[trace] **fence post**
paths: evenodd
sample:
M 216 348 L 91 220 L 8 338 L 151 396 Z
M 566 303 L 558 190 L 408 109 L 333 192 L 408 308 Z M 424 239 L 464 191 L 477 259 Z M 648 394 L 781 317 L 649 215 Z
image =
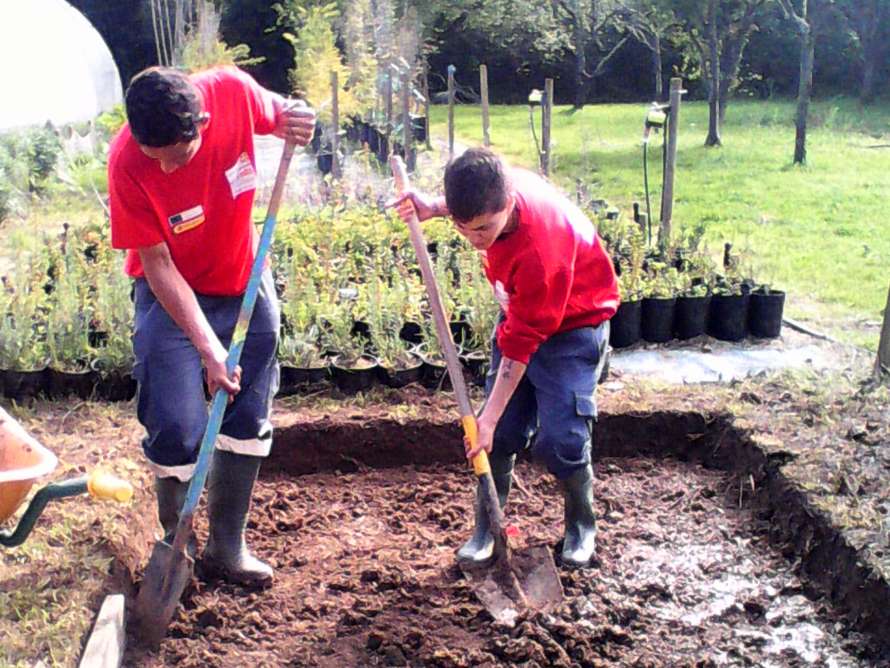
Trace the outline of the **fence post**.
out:
M 553 78 L 545 78 L 545 93 L 542 102 L 542 144 L 541 167 L 542 171 L 545 176 L 549 176 L 551 163 L 551 130 L 553 99 Z
M 454 153 L 454 114 L 455 88 L 454 73 L 456 69 L 454 65 L 449 65 L 447 70 L 448 74 L 447 84 L 448 88 L 448 135 L 449 157 L 453 157 Z
M 888 297 L 884 312 L 883 323 L 879 340 L 878 350 L 875 365 L 874 375 L 879 380 L 885 372 L 890 369 L 890 291 L 888 291 Z
M 403 127 L 402 140 L 405 162 L 409 171 L 413 171 L 414 167 L 414 159 L 412 154 L 413 136 L 413 130 L 410 113 L 411 79 L 411 73 L 410 69 L 406 69 L 402 76 L 401 86 L 402 92 L 402 115 L 403 119 L 402 124 Z
M 332 159 L 332 166 L 331 171 L 333 179 L 339 179 L 342 174 L 339 162 L 339 134 L 340 126 L 338 93 L 339 85 L 338 74 L 335 70 L 330 73 L 331 86 L 332 116 L 332 137 L 331 141 Z
M 430 102 L 428 78 L 429 67 L 428 62 L 424 59 L 423 68 L 423 88 L 424 104 L 426 148 L 428 149 L 432 149 L 430 134 Z
M 678 139 L 681 101 L 683 92 L 682 87 L 682 78 L 671 78 L 670 87 L 670 104 L 666 162 L 663 177 L 663 187 L 661 209 L 660 243 L 663 249 L 669 247 L 672 230 L 672 222 Z
M 393 94 L 393 84 L 392 80 L 393 72 L 393 68 L 391 63 L 387 61 L 385 70 L 386 74 L 384 82 L 384 102 L 385 124 L 385 131 L 383 141 L 385 141 L 385 149 L 382 153 L 388 156 L 392 149 L 391 132 L 392 128 L 393 110 L 392 98 Z
M 487 66 L 483 63 L 480 67 L 480 80 L 481 102 L 483 133 L 483 143 L 486 147 L 490 146 L 490 129 L 489 108 L 488 81 Z

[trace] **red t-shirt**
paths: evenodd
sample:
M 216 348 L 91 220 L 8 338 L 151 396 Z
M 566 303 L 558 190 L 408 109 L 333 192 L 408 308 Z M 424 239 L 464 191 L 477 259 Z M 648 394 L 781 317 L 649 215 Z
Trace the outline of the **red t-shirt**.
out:
M 611 261 L 603 247 L 590 220 L 570 201 L 542 178 L 528 171 L 515 169 L 509 172 L 515 193 L 519 220 L 517 229 L 496 241 L 485 253 L 485 271 L 506 316 L 497 331 L 497 342 L 503 356 L 525 364 L 544 341 L 555 334 L 587 326 L 595 326 L 612 317 L 619 306 L 618 282 Z
M 169 174 L 163 173 L 158 162 L 143 154 L 126 124 L 111 143 L 108 165 L 112 247 L 128 250 L 124 271 L 133 278 L 145 274 L 137 250 L 166 241 L 176 267 L 195 292 L 208 295 L 231 296 L 242 294 L 246 288 L 253 259 L 253 235 L 251 215 L 257 178 L 255 166 L 253 134 L 269 134 L 275 129 L 276 95 L 260 87 L 250 76 L 234 67 L 220 67 L 201 72 L 190 77 L 202 97 L 202 109 L 210 113 L 210 119 L 202 130 L 202 144 L 190 162 Z

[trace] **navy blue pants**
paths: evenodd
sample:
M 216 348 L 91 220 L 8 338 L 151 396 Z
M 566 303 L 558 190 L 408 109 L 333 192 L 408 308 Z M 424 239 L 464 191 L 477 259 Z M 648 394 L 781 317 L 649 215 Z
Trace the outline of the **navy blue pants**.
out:
M 154 472 L 161 477 L 176 477 L 184 481 L 190 479 L 208 420 L 208 408 L 204 388 L 204 372 L 198 351 L 156 299 L 145 279 L 137 279 L 135 286 L 134 374 L 138 383 L 137 416 L 146 431 L 142 447 Z M 278 388 L 279 377 L 276 353 L 280 315 L 271 272 L 267 271 L 264 275 L 240 361 L 242 369 L 241 389 L 225 412 L 216 447 L 241 454 L 267 457 L 271 446 L 272 430 L 270 419 L 271 405 Z M 241 297 L 216 297 L 197 295 L 198 302 L 206 318 L 224 346 L 228 348 L 242 301 Z
M 493 441 L 493 451 L 504 454 L 516 454 L 531 443 L 533 456 L 544 463 L 557 478 L 563 479 L 591 462 L 592 429 L 596 416 L 595 392 L 608 341 L 609 325 L 608 321 L 596 327 L 586 327 L 558 334 L 545 341 L 531 357 L 526 372 L 508 404 L 496 428 Z M 492 392 L 502 354 L 494 340 L 491 366 L 486 381 L 486 396 Z

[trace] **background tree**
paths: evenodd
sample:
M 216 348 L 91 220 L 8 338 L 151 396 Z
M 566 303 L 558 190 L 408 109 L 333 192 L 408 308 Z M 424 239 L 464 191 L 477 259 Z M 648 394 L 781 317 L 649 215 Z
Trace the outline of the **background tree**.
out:
M 661 6 L 648 0 L 622 0 L 615 21 L 651 52 L 655 100 L 661 100 L 667 98 L 667 90 L 664 84 L 664 71 L 663 56 L 664 46 L 671 38 L 679 24 L 672 10 L 666 6 Z
M 813 86 L 813 72 L 815 61 L 815 47 L 818 34 L 826 28 L 829 17 L 840 18 L 833 12 L 835 0 L 799 0 L 799 5 L 795 6 L 793 0 L 778 0 L 787 18 L 793 21 L 800 36 L 800 64 L 797 107 L 795 120 L 796 132 L 794 159 L 794 164 L 804 164 L 807 158 L 806 141 L 809 107 Z
M 692 49 L 698 59 L 702 76 L 706 83 L 710 108 L 708 133 L 705 142 L 705 146 L 717 146 L 722 144 L 721 129 L 729 99 L 740 83 L 738 77 L 745 48 L 763 13 L 766 0 L 658 0 L 660 8 L 672 8 L 681 28 L 678 40 Z
M 875 100 L 878 75 L 881 64 L 885 63 L 890 49 L 890 0 L 843 0 L 841 7 L 858 39 L 862 57 L 862 73 L 860 95 L 860 99 L 865 105 Z

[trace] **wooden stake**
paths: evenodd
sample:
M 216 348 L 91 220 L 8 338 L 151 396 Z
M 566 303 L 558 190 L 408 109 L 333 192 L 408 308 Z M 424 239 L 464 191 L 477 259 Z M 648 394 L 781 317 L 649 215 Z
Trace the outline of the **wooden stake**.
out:
M 406 70 L 403 74 L 401 82 L 402 96 L 402 111 L 403 125 L 402 142 L 404 153 L 404 158 L 409 171 L 414 169 L 414 161 L 412 156 L 413 134 L 413 130 L 410 113 L 411 81 L 410 70 Z
M 545 81 L 545 92 L 542 102 L 542 143 L 541 168 L 542 172 L 545 176 L 549 176 L 551 159 L 551 130 L 553 99 L 553 79 L 548 77 Z
M 430 102 L 428 76 L 428 63 L 424 60 L 423 67 L 423 88 L 424 104 L 426 148 L 432 149 L 430 133 Z
M 672 231 L 672 222 L 677 151 L 681 100 L 683 92 L 681 78 L 672 78 L 670 84 L 670 102 L 669 123 L 667 141 L 667 153 L 663 179 L 664 183 L 662 192 L 660 242 L 663 248 L 669 247 Z
M 480 67 L 480 79 L 481 101 L 483 136 L 483 143 L 486 147 L 490 146 L 490 130 L 489 107 L 488 82 L 487 66 L 483 64 Z
M 385 122 L 384 135 L 382 139 L 385 143 L 385 154 L 390 155 L 392 148 L 391 136 L 393 113 L 393 83 L 392 81 L 393 69 L 388 60 L 385 70 L 386 74 L 384 82 L 384 104 Z
M 888 291 L 888 297 L 884 312 L 883 323 L 879 341 L 877 357 L 876 358 L 874 374 L 876 378 L 880 379 L 885 370 L 890 370 L 890 291 Z
M 448 69 L 448 77 L 447 81 L 448 91 L 448 133 L 449 157 L 453 157 L 454 153 L 454 113 L 455 91 L 455 83 L 454 78 L 455 66 L 449 64 Z
M 332 138 L 331 142 L 332 152 L 332 176 L 335 180 L 341 178 L 342 174 L 339 162 L 339 133 L 340 129 L 339 108 L 338 95 L 339 87 L 338 74 L 335 70 L 330 73 L 331 86 L 332 114 Z

